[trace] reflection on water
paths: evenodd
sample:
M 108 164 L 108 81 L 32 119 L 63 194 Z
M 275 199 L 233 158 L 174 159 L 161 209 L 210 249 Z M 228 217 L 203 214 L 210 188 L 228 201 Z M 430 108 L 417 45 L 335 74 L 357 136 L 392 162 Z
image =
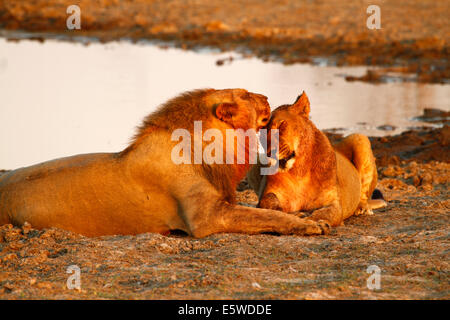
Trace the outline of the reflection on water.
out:
M 202 87 L 225 88 L 240 87 L 267 95 L 272 107 L 293 102 L 302 89 L 306 91 L 311 101 L 312 119 L 319 128 L 345 128 L 347 132 L 356 131 L 371 135 L 393 134 L 419 123 L 408 120 L 420 114 L 424 108 L 436 108 L 448 110 L 450 105 L 449 85 L 428 85 L 412 83 L 396 83 L 376 85 L 356 82 L 346 82 L 340 74 L 359 75 L 365 73 L 364 67 L 350 68 L 326 67 L 299 64 L 287 66 L 277 63 L 265 63 L 257 59 L 235 59 L 232 63 L 216 66 L 216 60 L 230 57 L 229 53 L 202 53 L 172 49 L 162 49 L 146 44 L 134 44 L 126 42 L 103 44 L 96 43 L 86 46 L 79 43 L 61 42 L 50 40 L 42 44 L 34 41 L 8 42 L 0 37 L 0 169 L 14 168 L 72 154 L 105 151 L 119 151 L 125 147 L 143 117 L 169 98 L 183 91 Z M 381 125 L 390 125 L 398 128 L 388 132 L 375 129 Z

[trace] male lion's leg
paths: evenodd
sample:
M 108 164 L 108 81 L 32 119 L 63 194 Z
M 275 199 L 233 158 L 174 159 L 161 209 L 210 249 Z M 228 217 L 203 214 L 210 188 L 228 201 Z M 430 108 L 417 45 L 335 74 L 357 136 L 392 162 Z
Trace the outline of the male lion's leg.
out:
M 194 237 L 203 237 L 217 233 L 238 233 L 255 234 L 269 232 L 282 234 L 309 235 L 318 235 L 328 233 L 330 228 L 329 224 L 324 221 L 316 221 L 309 219 L 302 219 L 280 211 L 247 207 L 230 204 L 220 199 L 220 196 L 210 190 L 198 188 L 195 192 L 195 194 L 191 193 L 180 199 L 180 214 Z M 203 201 L 198 201 L 200 196 Z
M 310 235 L 317 235 L 329 233 L 330 226 L 327 222 L 322 220 L 316 221 L 306 218 L 302 219 L 284 212 L 266 209 L 252 208 L 226 204 L 220 204 L 222 213 L 220 218 L 224 232 L 232 232 L 254 234 L 266 232 L 273 232 L 281 234 Z
M 361 184 L 361 193 L 360 202 L 356 214 L 373 214 L 370 206 L 368 202 L 377 184 L 377 172 L 375 160 L 371 147 L 370 141 L 367 136 L 360 134 L 353 134 L 341 140 L 342 141 L 335 145 L 335 149 L 349 159 L 353 164 L 359 173 Z
M 216 213 L 211 218 L 211 224 L 202 227 L 201 224 L 195 227 L 192 234 L 196 237 L 203 237 L 215 233 L 244 233 L 248 234 L 271 233 L 276 233 L 286 235 L 292 234 L 299 235 L 319 235 L 329 233 L 330 225 L 325 221 L 316 221 L 307 218 L 303 219 L 297 217 L 283 212 L 274 210 L 245 207 L 226 203 L 217 203 Z

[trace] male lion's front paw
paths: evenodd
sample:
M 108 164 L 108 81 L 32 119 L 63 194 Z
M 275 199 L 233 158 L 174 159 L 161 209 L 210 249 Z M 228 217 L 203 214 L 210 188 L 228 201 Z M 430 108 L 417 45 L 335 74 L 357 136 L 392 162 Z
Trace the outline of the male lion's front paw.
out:
M 322 230 L 322 234 L 324 235 L 329 234 L 331 230 L 331 226 L 327 221 L 323 220 L 322 220 L 317 221 L 317 222 Z
M 299 228 L 298 232 L 296 232 L 296 234 L 301 235 L 325 235 L 329 233 L 331 228 L 331 227 L 327 221 L 323 220 L 316 221 L 305 218 L 304 221 L 305 225 Z

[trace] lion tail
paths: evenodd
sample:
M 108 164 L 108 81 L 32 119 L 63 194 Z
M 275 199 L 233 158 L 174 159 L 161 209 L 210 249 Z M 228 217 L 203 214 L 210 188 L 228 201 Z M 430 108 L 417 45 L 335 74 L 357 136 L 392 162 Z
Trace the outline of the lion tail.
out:
M 374 189 L 372 196 L 370 200 L 368 200 L 368 204 L 371 210 L 372 209 L 377 209 L 382 208 L 387 206 L 387 202 L 386 202 L 382 193 L 379 189 Z

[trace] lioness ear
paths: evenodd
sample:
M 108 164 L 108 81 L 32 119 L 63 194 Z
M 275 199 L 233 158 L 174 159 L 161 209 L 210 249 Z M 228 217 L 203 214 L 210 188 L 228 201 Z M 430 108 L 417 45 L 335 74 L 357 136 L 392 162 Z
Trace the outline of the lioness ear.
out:
M 299 96 L 298 96 L 296 101 L 294 103 L 290 108 L 294 109 L 298 114 L 303 115 L 307 117 L 309 117 L 310 109 L 310 103 L 308 98 L 305 92 L 303 90 L 303 93 Z
M 217 118 L 233 126 L 234 128 L 233 122 L 233 118 L 237 117 L 238 111 L 238 105 L 234 103 L 221 103 L 216 106 L 215 111 Z

